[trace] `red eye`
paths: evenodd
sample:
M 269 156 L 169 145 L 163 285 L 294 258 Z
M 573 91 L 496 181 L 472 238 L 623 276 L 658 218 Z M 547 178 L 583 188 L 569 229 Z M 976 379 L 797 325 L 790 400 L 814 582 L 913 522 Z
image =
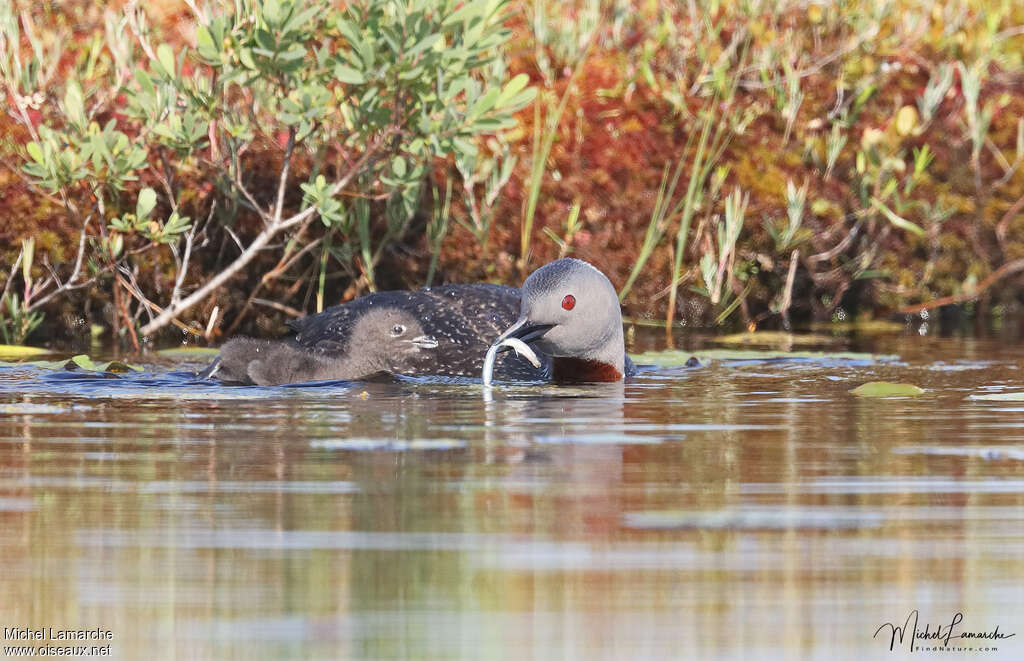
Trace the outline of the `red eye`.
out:
M 575 307 L 576 300 L 574 296 L 570 294 L 565 296 L 562 300 L 561 305 L 566 310 L 571 310 Z

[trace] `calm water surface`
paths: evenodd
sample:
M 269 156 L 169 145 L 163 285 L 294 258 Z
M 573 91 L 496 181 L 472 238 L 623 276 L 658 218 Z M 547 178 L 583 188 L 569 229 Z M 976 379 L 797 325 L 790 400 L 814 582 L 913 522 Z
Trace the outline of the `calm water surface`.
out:
M 994 630 L 1016 636 L 986 643 L 999 651 L 962 654 L 969 658 L 1022 659 L 1024 648 L 1024 402 L 978 397 L 1024 390 L 1024 347 L 994 340 L 891 337 L 865 346 L 892 359 L 715 362 L 703 368 L 649 369 L 627 384 L 575 388 L 523 386 L 497 388 L 488 403 L 479 384 L 405 382 L 268 388 L 219 386 L 195 381 L 184 371 L 194 365 L 148 366 L 145 374 L 111 377 L 0 367 L 0 624 L 5 627 L 109 629 L 115 658 L 530 659 L 899 658 L 908 654 L 910 635 L 890 653 L 889 621 L 901 626 L 914 608 L 933 631 L 963 613 L 957 632 Z M 864 399 L 848 390 L 873 379 L 915 383 L 927 391 L 918 398 Z M 913 658 L 953 656 L 924 651 Z

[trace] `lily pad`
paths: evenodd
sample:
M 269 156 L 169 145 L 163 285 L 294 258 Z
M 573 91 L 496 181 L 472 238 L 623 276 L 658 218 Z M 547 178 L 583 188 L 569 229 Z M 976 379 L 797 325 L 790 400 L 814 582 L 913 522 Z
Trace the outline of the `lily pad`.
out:
M 925 390 L 915 385 L 911 384 L 877 381 L 879 382 L 867 382 L 850 391 L 854 395 L 862 397 L 886 398 L 889 397 L 914 397 L 924 394 Z
M 220 353 L 218 349 L 204 347 L 188 346 L 183 346 L 166 349 L 163 349 L 156 352 L 158 355 L 170 357 L 201 357 L 214 356 Z
M 820 334 L 797 334 L 774 331 L 759 331 L 757 332 L 745 332 L 721 336 L 713 338 L 713 342 L 718 344 L 784 347 L 799 346 L 817 346 L 837 343 L 837 338 Z
M 114 360 L 110 361 L 97 363 L 91 359 L 88 355 L 80 354 L 71 358 L 69 361 L 82 370 L 96 372 L 124 373 L 132 371 L 142 371 L 142 367 Z
M 53 352 L 46 349 L 27 346 L 0 344 L 0 359 L 7 360 L 15 359 L 48 354 Z
M 897 333 L 903 332 L 906 328 L 906 324 L 894 321 L 870 319 L 847 322 L 812 322 L 810 326 L 811 330 L 819 332 L 853 332 L 861 334 L 874 334 Z
M 81 354 L 65 360 L 49 361 L 32 361 L 15 363 L 0 361 L 0 366 L 31 366 L 54 371 L 65 370 L 79 370 L 91 372 L 122 373 L 133 371 L 142 371 L 142 367 L 118 361 L 95 362 L 87 355 Z
M 782 351 L 769 351 L 722 349 L 706 349 L 695 352 L 676 350 L 652 351 L 630 355 L 631 359 L 638 364 L 655 365 L 661 367 L 672 367 L 685 366 L 694 357 L 703 364 L 711 360 L 727 361 L 797 359 L 824 360 L 885 361 L 897 359 L 895 355 L 879 355 L 867 353 L 851 352 Z

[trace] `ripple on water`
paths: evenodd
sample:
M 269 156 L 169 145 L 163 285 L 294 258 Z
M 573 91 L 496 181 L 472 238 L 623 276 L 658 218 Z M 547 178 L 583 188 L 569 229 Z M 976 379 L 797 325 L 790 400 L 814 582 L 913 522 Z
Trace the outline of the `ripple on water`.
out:
M 359 493 L 360 488 L 356 483 L 347 481 L 225 481 L 213 480 L 209 481 L 163 480 L 141 481 L 89 476 L 67 477 L 26 476 L 22 477 L 0 477 L 0 490 L 34 488 L 48 491 L 57 490 L 99 490 L 117 493 L 170 494 L 247 493 L 343 494 Z
M 672 436 L 605 433 L 596 433 L 592 434 L 560 435 L 540 435 L 535 438 L 536 442 L 542 444 L 565 445 L 651 445 L 674 441 L 680 441 L 685 439 L 685 435 Z
M 460 449 L 466 447 L 466 441 L 454 439 L 422 439 L 410 440 L 375 438 L 350 438 L 346 439 L 318 439 L 310 442 L 310 447 L 327 450 L 354 451 L 419 451 Z
M 1017 391 L 1015 392 L 999 392 L 976 394 L 971 394 L 968 398 L 972 400 L 989 401 L 1024 401 L 1024 391 Z
M 745 505 L 735 508 L 710 511 L 686 511 L 682 510 L 634 512 L 623 514 L 623 524 L 629 528 L 645 530 L 700 529 L 773 529 L 777 530 L 798 529 L 842 530 L 880 527 L 886 518 L 881 512 L 867 511 L 858 507 L 790 507 Z
M 905 494 L 1002 493 L 1011 494 L 1024 492 L 1024 480 L 1016 479 L 962 479 L 927 476 L 908 476 L 898 477 L 876 476 L 864 476 L 862 477 L 839 477 L 795 482 L 791 484 L 773 483 L 747 483 L 740 486 L 740 493 L 745 495 L 762 494 L 802 493 L 807 494 Z
M 968 447 L 946 446 L 904 446 L 891 449 L 894 454 L 912 455 L 917 454 L 937 456 L 955 456 L 977 458 L 990 461 L 1009 460 L 1024 461 L 1024 447 L 1015 446 L 990 446 L 984 447 L 972 446 Z

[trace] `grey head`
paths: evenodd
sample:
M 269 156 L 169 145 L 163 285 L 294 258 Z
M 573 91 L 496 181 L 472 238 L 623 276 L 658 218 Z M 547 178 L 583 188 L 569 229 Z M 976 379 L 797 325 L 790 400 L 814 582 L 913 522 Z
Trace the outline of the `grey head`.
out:
M 538 269 L 527 278 L 522 287 L 521 309 L 519 319 L 502 334 L 498 341 L 511 337 L 518 338 L 555 358 L 574 358 L 610 366 L 618 372 L 618 379 L 627 372 L 621 314 L 617 293 L 608 278 L 589 263 L 577 259 L 565 258 L 550 263 Z
M 320 378 L 359 378 L 378 372 L 400 372 L 403 366 L 421 354 L 438 347 L 438 341 L 425 333 L 419 320 L 408 311 L 394 307 L 379 307 L 368 310 L 356 321 L 343 356 L 334 357 L 329 354 L 321 354 L 322 359 L 328 362 L 324 369 L 344 376 L 329 376 Z

